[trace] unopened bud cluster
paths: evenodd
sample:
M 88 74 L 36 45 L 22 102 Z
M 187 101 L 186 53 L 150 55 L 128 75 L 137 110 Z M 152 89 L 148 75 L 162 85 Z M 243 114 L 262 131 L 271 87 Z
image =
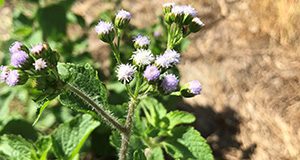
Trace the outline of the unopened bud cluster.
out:
M 9 49 L 10 53 L 10 65 L 6 66 L 0 66 L 0 81 L 10 86 L 22 85 L 26 83 L 30 79 L 32 79 L 33 85 L 35 88 L 43 90 L 47 88 L 52 84 L 47 82 L 53 82 L 54 84 L 58 76 L 54 74 L 57 72 L 56 68 L 59 58 L 59 54 L 56 52 L 50 49 L 50 47 L 45 43 L 38 44 L 31 47 L 30 49 L 22 43 L 17 41 L 12 44 Z
M 194 8 L 189 5 L 177 5 L 174 3 L 167 3 L 163 5 L 164 17 L 166 23 L 170 25 L 174 23 L 180 26 L 185 33 L 193 32 L 193 33 L 197 32 L 204 27 L 204 23 L 197 17 L 197 12 Z

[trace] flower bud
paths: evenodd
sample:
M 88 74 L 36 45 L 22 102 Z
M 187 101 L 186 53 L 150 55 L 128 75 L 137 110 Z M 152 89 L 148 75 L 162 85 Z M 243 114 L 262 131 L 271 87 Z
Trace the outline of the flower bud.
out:
M 133 41 L 134 41 L 134 47 L 137 49 L 148 49 L 148 48 L 150 44 L 150 39 L 146 36 L 139 35 L 135 37 Z
M 170 25 L 171 24 L 173 23 L 175 19 L 175 15 L 171 13 L 167 13 L 164 15 L 164 19 L 166 23 Z
M 177 23 L 186 25 L 190 24 L 194 16 L 195 17 L 197 13 L 197 12 L 193 7 L 185 5 L 178 5 L 173 7 L 171 12 L 172 14 L 171 18 Z
M 5 81 L 9 86 L 22 85 L 26 83 L 28 79 L 28 76 L 23 72 L 19 70 L 10 70 L 8 73 L 7 77 Z
M 193 19 L 189 26 L 190 31 L 194 33 L 198 32 L 199 30 L 203 28 L 205 24 L 197 17 L 193 18 Z
M 175 75 L 171 74 L 165 74 L 163 77 L 162 82 L 161 80 L 161 85 L 160 85 L 164 93 L 170 93 L 176 90 L 178 86 L 179 81 L 177 77 Z
M 131 13 L 122 9 L 123 10 L 118 11 L 118 13 L 116 15 L 114 22 L 115 26 L 120 29 L 124 29 L 128 24 L 130 22 L 132 15 L 131 17 Z
M 163 4 L 163 13 L 166 14 L 170 13 L 172 9 L 175 5 L 175 3 L 167 3 Z
M 28 49 L 24 44 L 18 41 L 15 41 L 14 44 L 13 42 L 9 48 L 9 50 L 11 54 L 21 51 L 27 52 L 27 54 L 29 50 Z
M 40 58 L 43 53 L 45 50 L 44 45 L 41 43 L 38 44 L 33 46 L 30 50 L 30 51 L 35 58 Z
M 104 42 L 109 43 L 113 42 L 115 36 L 113 24 L 110 22 L 106 22 L 101 20 L 96 26 L 95 29 L 96 33 L 97 32 L 99 39 L 100 39 Z
M 192 97 L 200 94 L 202 90 L 202 87 L 199 81 L 195 80 L 192 81 L 187 83 L 182 86 L 180 90 L 182 96 L 185 97 Z

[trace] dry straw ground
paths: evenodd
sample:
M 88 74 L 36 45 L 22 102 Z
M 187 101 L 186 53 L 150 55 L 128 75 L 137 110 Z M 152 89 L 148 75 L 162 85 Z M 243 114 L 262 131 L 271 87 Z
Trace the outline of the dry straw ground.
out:
M 242 159 L 265 160 L 281 160 L 300 159 L 300 57 L 300 1 L 294 0 L 178 0 L 174 2 L 193 5 L 199 11 L 199 15 L 207 25 L 201 32 L 192 36 L 192 42 L 188 50 L 183 53 L 183 58 L 180 69 L 183 78 L 182 83 L 192 79 L 199 79 L 204 86 L 203 95 L 190 99 L 178 106 L 186 110 L 193 111 L 198 117 L 196 126 L 208 139 L 213 149 L 217 159 L 227 159 L 231 160 Z M 154 24 L 157 15 L 161 13 L 161 4 L 166 1 L 154 0 L 124 0 L 121 5 L 135 14 L 132 23 L 142 28 Z M 73 10 L 82 15 L 90 22 L 102 11 L 112 7 L 111 3 L 95 0 L 81 0 L 76 3 Z M 91 34 L 89 50 L 93 52 L 96 59 L 104 59 L 107 54 L 102 51 L 106 47 L 93 45 L 100 42 Z M 107 61 L 102 64 L 107 65 Z

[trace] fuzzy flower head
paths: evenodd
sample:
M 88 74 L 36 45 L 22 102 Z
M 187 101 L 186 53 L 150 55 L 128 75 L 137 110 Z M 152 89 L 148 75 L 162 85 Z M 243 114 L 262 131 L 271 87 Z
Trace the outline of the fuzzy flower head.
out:
M 115 34 L 114 33 L 114 28 L 112 23 L 110 22 L 106 22 L 101 20 L 97 25 L 96 24 L 95 30 L 97 33 L 99 38 L 103 41 L 109 43 L 111 43 L 114 39 Z
M 160 71 L 159 70 L 156 66 L 152 65 L 148 65 L 150 66 L 147 66 L 143 74 L 144 77 L 149 81 L 154 81 L 158 79 L 160 75 Z
M 185 97 L 192 97 L 200 94 L 202 90 L 202 86 L 199 81 L 195 80 L 191 81 L 183 85 L 180 90 L 181 95 Z
M 158 67 L 167 68 L 168 68 L 179 63 L 180 59 L 180 55 L 177 51 L 168 49 L 168 50 L 165 51 L 164 54 L 161 55 L 156 58 L 155 63 Z
M 29 55 L 25 52 L 21 50 L 21 51 L 16 52 L 11 55 L 11 65 L 15 67 L 19 67 L 19 68 L 26 63 L 29 57 Z
M 113 24 L 111 22 L 107 22 L 100 20 L 102 21 L 98 21 L 100 22 L 96 25 L 95 30 L 98 34 L 107 34 L 113 30 Z
M 176 90 L 179 82 L 178 78 L 173 74 L 166 74 L 166 76 L 165 74 L 161 83 L 161 86 L 163 90 L 165 93 L 169 93 L 172 92 Z
M 10 70 L 6 79 L 6 81 L 7 85 L 12 86 L 14 86 L 18 84 L 19 80 L 19 72 L 16 70 L 12 70 L 11 72 Z
M 131 13 L 127 11 L 122 9 L 123 10 L 119 10 L 116 15 L 116 18 L 123 19 L 125 19 L 130 20 L 132 17 Z
M 35 68 L 35 70 L 37 70 L 38 71 L 43 69 L 47 67 L 47 63 L 41 58 L 40 58 L 36 60 L 33 64 Z
M 154 61 L 154 57 L 151 51 L 150 50 L 140 49 L 136 50 L 138 51 L 133 52 L 132 58 L 134 63 L 135 64 L 139 66 L 148 65 L 150 64 Z
M 9 48 L 9 50 L 11 54 L 15 53 L 19 51 L 21 51 L 21 49 L 23 45 L 21 42 L 17 41 L 16 41 L 13 43 L 12 44 Z
M 195 95 L 196 95 L 200 94 L 202 90 L 202 86 L 199 81 L 195 80 L 192 81 L 188 83 L 190 92 Z
M 133 66 L 129 64 L 120 64 L 117 68 L 117 70 L 116 71 L 118 80 L 122 82 L 123 83 L 129 83 L 133 78 L 135 71 L 136 73 L 136 68 Z
M 41 44 L 38 44 L 34 46 L 30 49 L 31 52 L 35 54 L 40 54 L 43 50 L 44 46 L 43 48 L 43 44 L 39 43 Z
M 6 66 L 1 66 L 0 69 L 0 82 L 5 82 L 8 76 L 9 71 L 10 71 L 8 67 Z
M 194 17 L 198 14 L 197 13 L 196 9 L 192 7 L 189 5 L 177 5 L 173 7 L 171 12 L 176 15 L 183 15 L 181 14 L 192 15 L 190 16 Z
M 189 5 L 177 5 L 171 8 L 173 9 L 171 11 L 172 15 L 172 19 L 174 22 L 186 25 L 190 24 L 193 18 L 197 15 L 197 11 L 192 7 Z
M 134 44 L 135 48 L 140 49 L 138 48 L 142 48 L 147 49 L 150 44 L 150 39 L 146 36 L 139 35 L 135 37 L 133 41 L 134 41 Z
M 124 29 L 128 24 L 131 19 L 132 16 L 131 13 L 122 9 L 123 10 L 119 10 L 116 15 L 114 22 L 115 26 L 120 29 Z

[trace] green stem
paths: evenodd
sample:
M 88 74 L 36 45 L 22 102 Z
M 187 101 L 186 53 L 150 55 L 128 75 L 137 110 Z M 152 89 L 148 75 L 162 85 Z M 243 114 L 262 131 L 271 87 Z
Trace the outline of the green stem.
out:
M 113 42 L 111 42 L 109 43 L 112 50 L 115 58 L 117 62 L 117 64 L 121 64 L 120 56 L 120 52 L 119 51 Z
M 111 125 L 122 133 L 123 133 L 127 132 L 126 128 L 121 125 L 115 117 L 108 113 L 104 110 L 103 111 L 103 106 L 100 106 L 96 103 L 93 100 L 78 89 L 75 87 L 69 84 L 66 84 L 66 88 L 70 90 L 70 91 L 74 93 L 85 102 L 91 106 L 108 124 L 112 124 Z

